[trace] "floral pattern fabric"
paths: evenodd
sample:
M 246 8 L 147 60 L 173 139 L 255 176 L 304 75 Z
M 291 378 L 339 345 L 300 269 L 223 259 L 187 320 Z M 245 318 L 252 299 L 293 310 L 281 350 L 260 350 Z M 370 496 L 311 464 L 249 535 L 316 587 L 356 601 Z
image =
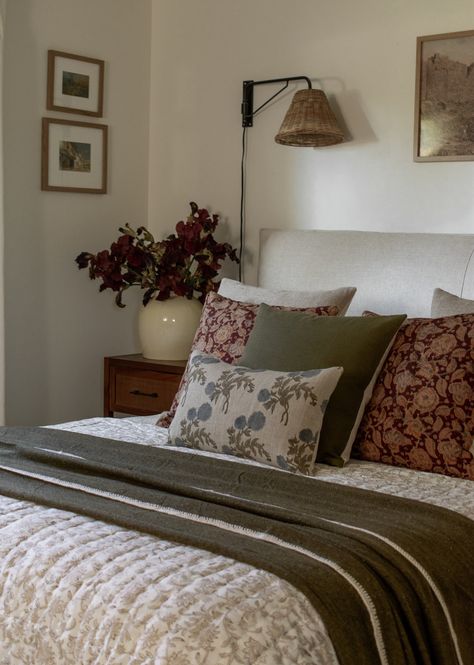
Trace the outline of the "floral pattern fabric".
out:
M 190 358 L 187 382 L 169 430 L 169 441 L 171 445 L 223 453 L 251 459 L 287 470 L 309 474 L 313 468 L 325 409 L 342 373 L 342 368 L 317 369 L 295 372 L 283 372 L 250 369 L 225 363 L 214 357 L 194 351 Z
M 474 480 L 474 313 L 435 319 L 412 319 L 402 326 L 380 375 L 360 427 L 353 452 L 354 456 L 367 460 Z
M 337 665 L 337 658 L 321 618 L 303 594 L 287 582 L 267 572 L 197 548 L 181 545 L 73 513 L 0 496 L 0 665 L 250 665 Z
M 320 616 L 301 592 L 275 575 L 206 551 L 176 544 L 72 513 L 0 496 L 0 559 L 3 563 L 0 585 L 0 665 L 155 665 L 211 665 L 337 665 L 337 658 Z M 320 480 L 368 489 L 385 494 L 398 495 L 448 508 L 474 520 L 474 482 L 367 462 L 351 460 L 343 469 L 317 463 L 314 475 Z M 104 437 L 104 446 L 110 438 L 150 445 L 165 445 L 167 430 L 156 427 L 149 417 L 134 418 L 99 418 L 60 424 L 56 428 Z M 212 465 L 212 454 L 183 448 L 182 454 L 207 456 Z
M 235 363 L 241 358 L 246 344 L 253 329 L 259 305 L 235 301 L 222 296 L 214 292 L 210 292 L 206 299 L 201 316 L 200 322 L 193 341 L 192 350 L 198 350 L 204 353 L 213 355 L 228 363 Z M 162 414 L 156 424 L 168 428 L 173 418 L 179 401 L 187 383 L 188 370 L 186 369 L 176 395 L 169 412 Z M 276 309 L 306 311 L 322 316 L 337 316 L 340 310 L 335 306 L 327 306 L 307 308 L 296 308 L 275 306 Z

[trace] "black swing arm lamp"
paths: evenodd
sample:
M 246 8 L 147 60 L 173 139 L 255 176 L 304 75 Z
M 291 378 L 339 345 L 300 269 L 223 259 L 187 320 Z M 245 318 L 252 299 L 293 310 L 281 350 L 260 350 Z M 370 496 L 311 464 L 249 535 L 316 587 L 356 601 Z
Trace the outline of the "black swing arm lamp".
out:
M 251 80 L 243 80 L 241 109 L 242 119 L 242 128 L 253 127 L 253 117 L 275 98 L 288 88 L 290 82 L 297 81 L 305 81 L 308 88 L 296 92 L 278 133 L 275 137 L 276 142 L 283 145 L 306 147 L 320 147 L 337 144 L 344 140 L 344 135 L 323 91 L 319 89 L 313 89 L 311 81 L 308 76 L 301 75 L 257 81 Z M 282 87 L 254 111 L 254 87 L 258 85 L 282 83 Z
M 246 143 L 245 136 L 247 128 L 252 127 L 254 116 L 275 98 L 288 88 L 290 82 L 297 81 L 305 81 L 308 88 L 296 92 L 279 130 L 275 137 L 275 141 L 282 145 L 304 147 L 321 147 L 333 145 L 340 143 L 344 140 L 344 135 L 323 91 L 319 89 L 313 89 L 309 77 L 301 75 L 295 76 L 255 81 L 251 80 L 243 80 L 241 109 L 243 130 L 242 141 L 240 217 L 239 281 L 243 280 L 243 260 L 245 213 L 245 163 Z M 283 83 L 281 88 L 262 104 L 254 110 L 254 87 L 262 85 Z

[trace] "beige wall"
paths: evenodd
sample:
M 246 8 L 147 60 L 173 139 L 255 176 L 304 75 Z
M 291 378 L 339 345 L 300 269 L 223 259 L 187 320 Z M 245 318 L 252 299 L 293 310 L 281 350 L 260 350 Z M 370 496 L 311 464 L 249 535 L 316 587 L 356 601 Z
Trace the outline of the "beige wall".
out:
M 126 298 L 132 304 L 123 311 L 117 309 L 110 294 L 97 294 L 98 285 L 76 269 L 74 258 L 82 250 L 96 251 L 110 245 L 120 225 L 127 221 L 144 224 L 147 216 L 150 2 L 145 0 L 9 0 L 7 7 L 4 82 L 4 135 L 5 183 L 7 414 L 8 423 L 44 423 L 97 415 L 102 411 L 102 359 L 104 355 L 136 351 L 135 328 L 136 298 Z M 109 125 L 109 191 L 107 195 L 40 192 L 41 116 L 86 120 L 85 116 L 45 112 L 47 49 L 56 49 L 106 60 L 105 108 L 104 117 L 96 121 Z
M 126 296 L 131 305 L 123 312 L 116 309 L 109 294 L 97 295 L 97 286 L 75 268 L 74 258 L 80 250 L 97 250 L 109 245 L 119 224 L 146 222 L 159 235 L 172 231 L 177 220 L 185 216 L 190 199 L 221 213 L 227 222 L 226 235 L 237 244 L 238 226 L 241 128 L 240 107 L 242 81 L 306 73 L 322 86 L 345 121 L 350 141 L 340 146 L 319 150 L 286 148 L 272 142 L 291 97 L 281 97 L 256 119 L 248 134 L 247 203 L 248 281 L 255 281 L 255 254 L 260 227 L 337 228 L 447 232 L 474 232 L 474 163 L 412 163 L 415 36 L 474 28 L 473 0 L 358 0 L 294 0 L 8 0 L 4 77 L 7 411 L 9 423 L 43 423 L 96 415 L 101 412 L 102 356 L 136 351 L 135 316 L 138 294 Z M 77 117 L 45 111 L 46 51 L 52 47 L 107 60 L 104 123 L 110 126 L 109 193 L 105 196 L 40 192 L 40 117 Z M 272 87 L 256 90 L 256 105 L 273 92 Z
M 321 0 L 204 0 L 196 1 L 153 0 L 152 24 L 150 182 L 149 198 L 150 226 L 167 230 L 191 197 L 228 217 L 235 242 L 238 230 L 241 125 L 240 110 L 242 80 L 305 74 L 321 85 L 343 117 L 351 140 L 340 146 L 314 150 L 279 146 L 272 141 L 292 97 L 281 97 L 256 119 L 248 134 L 247 189 L 247 240 L 254 257 L 260 227 L 367 229 L 385 231 L 474 232 L 474 162 L 414 164 L 412 156 L 416 36 L 474 28 L 474 3 L 470 0 L 335 0 L 326 3 Z M 276 88 L 256 88 L 256 105 L 265 100 Z M 246 278 L 255 279 L 255 266 L 249 263 Z

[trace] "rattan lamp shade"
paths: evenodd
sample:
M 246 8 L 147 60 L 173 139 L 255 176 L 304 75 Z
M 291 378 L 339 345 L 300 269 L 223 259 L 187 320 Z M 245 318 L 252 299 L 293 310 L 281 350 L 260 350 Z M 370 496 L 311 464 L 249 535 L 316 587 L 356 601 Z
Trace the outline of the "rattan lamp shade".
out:
M 278 133 L 275 137 L 276 142 L 283 145 L 296 146 L 319 147 L 337 144 L 344 140 L 344 135 L 338 124 L 335 116 L 329 105 L 328 101 L 324 92 L 318 89 L 307 89 L 296 92 Z

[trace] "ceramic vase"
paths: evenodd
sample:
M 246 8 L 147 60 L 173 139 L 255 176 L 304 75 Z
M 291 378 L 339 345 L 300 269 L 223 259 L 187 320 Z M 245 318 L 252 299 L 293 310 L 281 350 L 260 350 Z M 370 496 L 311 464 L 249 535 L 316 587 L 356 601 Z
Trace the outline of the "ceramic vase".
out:
M 176 297 L 163 301 L 152 300 L 145 306 L 141 307 L 138 318 L 138 331 L 143 357 L 150 359 L 169 360 L 186 360 L 189 354 L 196 329 L 201 315 L 202 305 L 198 300 L 181 297 Z

